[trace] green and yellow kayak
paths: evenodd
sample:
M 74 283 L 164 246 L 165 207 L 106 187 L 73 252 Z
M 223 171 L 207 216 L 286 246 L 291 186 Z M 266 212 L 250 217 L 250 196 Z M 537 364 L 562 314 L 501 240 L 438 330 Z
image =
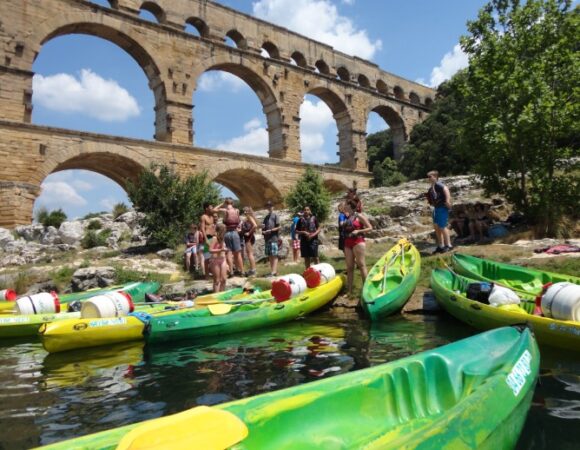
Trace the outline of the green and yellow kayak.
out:
M 431 275 L 431 285 L 438 303 L 449 313 L 458 319 L 476 328 L 484 330 L 516 324 L 526 323 L 530 326 L 540 344 L 563 348 L 570 350 L 580 351 L 580 322 L 565 321 L 533 315 L 535 304 L 532 295 L 522 295 L 522 302 L 520 306 L 512 305 L 496 307 L 466 298 L 467 285 L 475 280 L 456 274 L 449 270 L 441 269 L 434 269 Z
M 97 288 L 75 293 L 59 295 L 59 302 L 65 305 L 74 301 L 81 301 L 89 299 L 97 295 L 105 294 L 114 291 L 123 291 L 131 295 L 133 302 L 136 303 L 143 302 L 146 293 L 154 293 L 158 291 L 160 287 L 160 284 L 156 282 L 132 282 L 126 284 L 111 286 L 104 288 Z M 14 301 L 0 301 L 0 314 L 14 314 Z
M 362 306 L 372 320 L 376 320 L 399 311 L 409 299 L 415 290 L 420 275 L 421 265 L 421 258 L 417 249 L 407 239 L 402 239 L 380 259 L 376 263 L 370 271 L 363 286 L 362 297 Z
M 327 283 L 312 289 L 308 289 L 303 293 L 284 302 L 278 303 L 270 296 L 270 292 L 264 292 L 255 297 L 256 301 L 248 304 L 234 305 L 226 311 L 216 313 L 208 309 L 183 311 L 159 315 L 152 318 L 145 330 L 146 342 L 151 343 L 182 339 L 193 339 L 202 337 L 229 334 L 269 326 L 296 319 L 317 310 L 334 299 L 342 288 L 343 283 L 341 277 L 336 277 Z
M 548 283 L 567 282 L 580 284 L 580 278 L 575 276 L 548 272 L 494 261 L 463 254 L 453 254 L 452 261 L 455 269 L 458 274 L 474 279 L 494 282 L 518 292 L 527 294 L 536 295 L 540 294 L 544 285 Z
M 143 448 L 176 449 L 187 448 L 208 450 L 229 448 L 234 450 L 257 449 L 415 449 L 501 449 L 514 448 L 526 418 L 539 370 L 539 352 L 532 333 L 528 329 L 504 328 L 484 333 L 435 349 L 417 354 L 397 361 L 302 385 L 210 407 L 200 406 L 181 413 L 86 436 L 45 447 L 49 449 L 130 449 Z
M 41 341 L 46 351 L 53 353 L 76 349 L 100 346 L 143 339 L 143 329 L 152 317 L 175 313 L 176 310 L 166 311 L 172 304 L 166 305 L 144 304 L 145 309 L 141 310 L 136 314 L 121 317 L 109 318 L 96 318 L 86 319 L 80 318 L 64 320 L 45 324 L 38 329 Z M 220 302 L 234 299 L 243 300 L 259 294 L 245 294 L 242 288 L 236 288 L 217 294 L 210 294 L 198 297 L 194 302 Z M 206 305 L 203 310 L 209 309 Z

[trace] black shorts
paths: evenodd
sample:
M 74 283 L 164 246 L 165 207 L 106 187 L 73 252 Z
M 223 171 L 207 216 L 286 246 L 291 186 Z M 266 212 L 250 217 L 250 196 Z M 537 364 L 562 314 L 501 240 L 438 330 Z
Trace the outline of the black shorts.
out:
M 318 247 L 319 243 L 317 239 L 309 240 L 305 239 L 301 239 L 300 244 L 301 257 L 306 258 L 318 258 Z

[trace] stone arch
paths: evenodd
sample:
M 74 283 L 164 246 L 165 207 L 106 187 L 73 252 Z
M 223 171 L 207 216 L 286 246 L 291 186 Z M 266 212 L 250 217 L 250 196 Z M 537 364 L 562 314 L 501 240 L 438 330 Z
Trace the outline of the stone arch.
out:
M 146 1 L 141 4 L 140 11 L 146 11 L 152 14 L 156 19 L 158 23 L 165 23 L 166 19 L 166 14 L 164 10 L 156 3 L 152 1 Z
M 420 98 L 418 94 L 412 91 L 411 93 L 410 91 L 409 98 L 410 102 L 414 104 L 419 105 L 421 104 Z
M 247 49 L 248 45 L 247 43 L 247 39 L 236 29 L 231 29 L 226 33 L 226 37 L 231 39 L 235 44 L 237 48 L 242 49 Z
M 296 51 L 292 53 L 291 58 L 296 64 L 297 66 L 305 68 L 308 66 L 307 61 L 304 55 L 300 52 Z
M 337 71 L 338 78 L 342 80 L 343 81 L 350 82 L 350 73 L 348 69 L 346 67 L 342 66 L 338 68 Z
M 195 28 L 198 32 L 201 38 L 208 38 L 210 32 L 209 27 L 206 22 L 201 19 L 197 17 L 191 17 L 186 20 L 186 24 L 188 24 Z
M 326 189 L 333 194 L 338 194 L 342 192 L 346 192 L 348 189 L 348 185 L 343 182 L 345 181 L 338 180 L 333 178 L 329 178 L 324 180 L 323 183 Z
M 328 65 L 324 60 L 320 59 L 321 60 L 316 61 L 315 66 L 318 71 L 320 74 L 329 75 L 330 73 L 330 69 Z
M 368 110 L 367 118 L 371 111 L 377 113 L 388 125 L 392 134 L 394 154 L 395 159 L 400 159 L 402 148 L 407 139 L 407 134 L 405 124 L 403 119 L 397 111 L 391 107 L 386 105 L 380 105 Z
M 283 124 L 282 115 L 274 91 L 270 86 L 266 80 L 253 70 L 239 63 L 233 63 L 227 56 L 220 61 L 212 60 L 208 66 L 199 66 L 193 70 L 192 76 L 196 81 L 203 73 L 214 70 L 228 72 L 243 80 L 256 94 L 261 102 L 266 119 L 269 138 L 269 157 L 282 158 L 284 154 L 284 145 Z
M 403 89 L 399 86 L 395 86 L 393 91 L 395 98 L 396 98 L 400 100 L 405 100 L 405 94 Z
M 73 34 L 82 34 L 97 37 L 113 43 L 122 49 L 132 57 L 142 69 L 147 78 L 154 95 L 156 120 L 157 124 L 165 123 L 166 117 L 167 94 L 164 83 L 162 79 L 160 69 L 152 55 L 136 41 L 121 31 L 117 29 L 101 23 L 96 23 L 78 22 L 74 21 L 63 25 L 59 26 L 44 36 L 39 42 L 39 47 L 51 40 L 58 37 Z M 162 141 L 168 139 L 163 133 L 156 132 L 155 139 Z M 36 59 L 40 51 L 35 54 Z
M 388 87 L 386 83 L 382 80 L 378 79 L 376 83 L 376 87 L 379 93 L 386 95 L 388 94 Z
M 368 78 L 363 74 L 359 74 L 357 81 L 360 86 L 366 88 L 370 88 L 370 82 Z
M 329 107 L 332 112 L 337 125 L 338 131 L 339 159 L 341 167 L 355 168 L 355 158 L 353 146 L 353 125 L 351 116 L 345 103 L 339 95 L 329 88 L 320 86 L 322 87 L 315 87 L 304 93 L 316 96 L 320 99 Z
M 283 197 L 280 191 L 276 186 L 275 182 L 271 180 L 264 174 L 253 169 L 242 167 L 235 168 L 227 168 L 222 172 L 215 174 L 209 174 L 213 180 L 229 189 L 237 195 L 242 206 L 250 206 L 254 208 L 260 208 L 264 207 L 267 201 L 272 201 L 275 206 L 282 206 L 283 202 Z
M 431 108 L 433 105 L 433 101 L 431 97 L 426 97 L 424 103 L 426 107 Z
M 127 156 L 116 153 L 104 151 L 97 152 L 85 152 L 68 158 L 54 165 L 45 176 L 61 171 L 79 169 L 86 170 L 98 173 L 112 180 L 126 190 L 128 182 L 136 182 L 139 176 L 145 168 L 143 164 Z
M 269 56 L 269 58 L 276 59 L 280 59 L 280 53 L 278 47 L 270 41 L 267 41 L 263 43 L 261 48 L 267 52 Z

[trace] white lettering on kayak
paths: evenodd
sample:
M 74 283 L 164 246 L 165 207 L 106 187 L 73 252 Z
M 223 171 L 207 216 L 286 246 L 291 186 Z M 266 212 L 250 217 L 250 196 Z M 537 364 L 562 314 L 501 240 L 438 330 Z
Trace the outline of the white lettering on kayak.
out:
M 127 323 L 127 320 L 124 318 L 112 318 L 110 319 L 104 319 L 96 320 L 89 322 L 89 327 L 95 327 L 112 326 L 123 325 Z
M 531 353 L 526 349 L 513 367 L 511 371 L 508 375 L 506 379 L 508 386 L 513 390 L 514 396 L 518 396 L 520 392 L 524 386 L 526 382 L 527 377 L 531 374 L 531 364 L 532 358 Z
M 30 318 L 26 317 L 12 317 L 8 318 L 4 318 L 0 319 L 0 325 L 18 324 L 30 322 Z

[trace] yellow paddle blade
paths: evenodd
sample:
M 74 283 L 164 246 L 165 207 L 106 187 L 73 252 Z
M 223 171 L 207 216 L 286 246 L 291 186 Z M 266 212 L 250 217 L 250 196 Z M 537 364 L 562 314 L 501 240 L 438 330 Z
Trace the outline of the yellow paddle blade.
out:
M 192 449 L 221 450 L 228 448 L 240 442 L 248 436 L 248 430 L 245 424 L 236 416 L 229 412 L 204 406 L 200 406 L 184 412 L 145 422 L 125 435 L 117 446 L 117 450 L 151 450 L 155 449 L 188 450 Z
M 230 312 L 232 308 L 232 304 L 226 304 L 220 303 L 222 304 L 218 304 L 208 305 L 207 307 L 211 314 L 214 315 L 222 315 L 226 314 Z
M 209 305 L 213 304 L 222 303 L 217 297 L 207 297 L 201 298 L 199 297 L 193 301 L 197 305 Z

